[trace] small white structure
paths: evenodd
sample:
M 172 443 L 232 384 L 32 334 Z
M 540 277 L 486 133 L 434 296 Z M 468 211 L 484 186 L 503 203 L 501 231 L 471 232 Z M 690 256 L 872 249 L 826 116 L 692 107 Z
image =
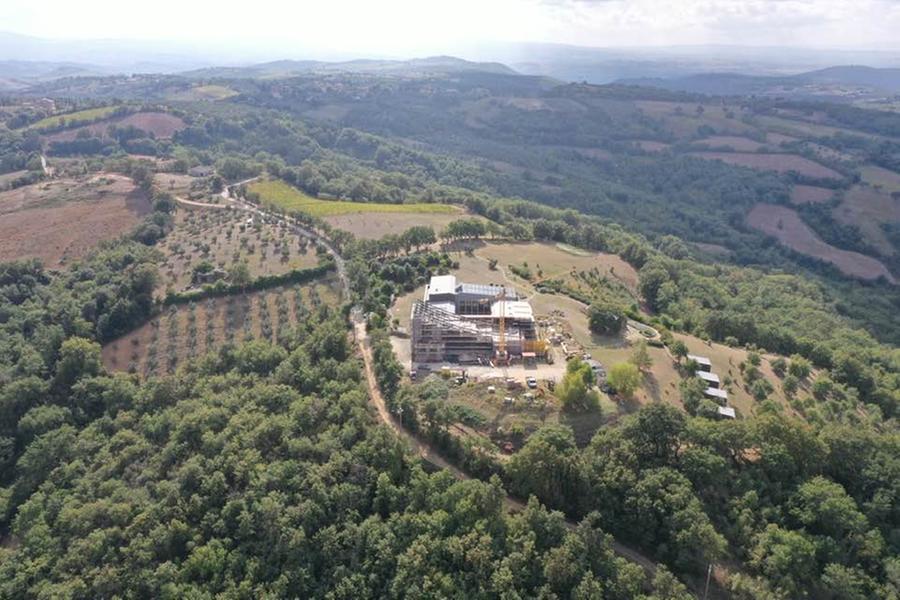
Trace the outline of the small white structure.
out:
M 736 413 L 733 407 L 727 407 L 720 406 L 717 410 L 718 417 L 732 419 L 736 419 Z
M 720 384 L 719 376 L 713 373 L 700 370 L 696 372 L 696 376 L 706 382 L 708 387 L 719 388 Z
M 456 277 L 452 275 L 445 275 L 441 276 L 432 276 L 429 283 L 426 287 L 425 296 L 425 301 L 433 303 L 447 301 L 452 302 L 456 289 Z M 455 312 L 455 303 L 454 308 L 453 312 Z
M 701 371 L 707 372 L 711 372 L 712 367 L 710 359 L 707 357 L 692 354 L 688 354 L 687 359 L 696 363 Z
M 704 394 L 707 398 L 711 399 L 724 406 L 727 402 L 728 398 L 728 394 L 725 390 L 717 388 L 709 387 L 704 390 Z

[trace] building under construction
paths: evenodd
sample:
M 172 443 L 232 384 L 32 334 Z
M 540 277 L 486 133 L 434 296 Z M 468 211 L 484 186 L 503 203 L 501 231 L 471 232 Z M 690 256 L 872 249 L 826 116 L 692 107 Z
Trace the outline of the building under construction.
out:
M 538 339 L 531 305 L 520 297 L 514 288 L 503 285 L 459 283 L 453 275 L 432 277 L 426 289 L 423 300 L 417 300 L 412 307 L 411 320 L 411 357 L 413 363 L 430 363 L 451 362 L 465 364 L 488 364 L 492 362 L 534 358 L 544 354 L 546 345 Z

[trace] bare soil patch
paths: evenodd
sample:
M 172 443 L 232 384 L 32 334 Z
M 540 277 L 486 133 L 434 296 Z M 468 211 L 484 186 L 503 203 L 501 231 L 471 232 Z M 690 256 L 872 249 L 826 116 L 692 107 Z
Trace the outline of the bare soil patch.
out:
M 669 144 L 662 142 L 651 140 L 633 140 L 633 144 L 634 143 L 643 150 L 647 152 L 660 152 L 665 150 L 669 148 Z
M 867 186 L 857 185 L 850 189 L 845 195 L 841 204 L 834 209 L 833 215 L 840 222 L 858 227 L 867 241 L 882 253 L 889 256 L 895 254 L 895 249 L 886 236 L 881 226 L 886 223 L 900 223 L 900 198 L 895 198 L 883 190 Z
M 783 245 L 795 251 L 833 264 L 844 274 L 866 280 L 873 280 L 883 276 L 889 281 L 895 282 L 887 268 L 877 259 L 855 252 L 838 249 L 821 240 L 810 227 L 806 225 L 795 211 L 789 208 L 771 204 L 757 203 L 747 215 L 746 220 L 749 226 L 775 238 Z
M 131 229 L 151 210 L 150 200 L 129 179 L 116 175 L 104 175 L 76 180 L 60 180 L 28 186 L 0 194 L 0 260 L 12 260 L 24 258 L 40 258 L 49 268 L 57 268 L 81 257 L 103 240 L 115 238 Z
M 879 186 L 888 192 L 900 191 L 900 174 L 885 168 L 872 165 L 866 165 L 860 169 L 862 180 L 867 183 L 874 186 Z
M 815 186 L 805 185 L 796 185 L 792 187 L 790 199 L 792 204 L 798 205 L 807 204 L 817 204 L 829 201 L 834 195 L 834 190 Z
M 87 131 L 94 136 L 105 137 L 110 126 L 124 127 L 133 126 L 153 135 L 156 139 L 165 139 L 170 138 L 178 131 L 186 127 L 186 123 L 178 117 L 165 112 L 141 112 L 101 121 L 80 127 L 58 132 L 45 136 L 47 142 L 62 141 L 73 141 L 81 131 Z
M 372 213 L 352 213 L 330 216 L 324 218 L 331 226 L 351 233 L 358 238 L 365 239 L 378 239 L 389 234 L 399 234 L 414 226 L 431 226 L 438 234 L 448 223 L 467 216 L 462 210 L 456 214 L 440 213 Z
M 772 144 L 779 145 L 779 146 L 798 141 L 800 139 L 796 137 L 775 132 L 768 132 L 766 135 L 766 139 L 768 143 Z
M 836 171 L 798 155 L 788 154 L 781 154 L 710 152 L 694 152 L 690 155 L 710 160 L 720 160 L 730 164 L 762 170 L 774 171 L 782 173 L 793 171 L 805 176 L 820 179 L 842 179 L 842 175 Z
M 579 155 L 586 158 L 594 160 L 607 161 L 612 159 L 612 156 L 608 150 L 602 148 L 570 147 L 564 147 L 564 148 L 575 152 Z

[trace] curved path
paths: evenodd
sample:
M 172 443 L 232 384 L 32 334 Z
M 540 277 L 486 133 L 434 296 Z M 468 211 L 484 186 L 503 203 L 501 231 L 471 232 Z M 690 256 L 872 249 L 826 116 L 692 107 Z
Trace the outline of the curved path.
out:
M 410 448 L 417 456 L 439 468 L 445 469 L 462 481 L 474 478 L 449 462 L 431 445 L 419 439 L 405 429 L 395 416 L 391 414 L 378 385 L 374 370 L 374 363 L 365 322 L 359 310 L 355 308 L 351 312 L 355 339 L 364 367 L 364 372 L 370 400 L 380 421 L 394 431 Z M 351 297 L 349 283 L 346 273 L 345 261 L 328 240 L 317 233 L 284 216 L 268 212 L 254 205 L 232 199 L 226 192 L 237 183 L 224 188 L 223 197 L 229 200 L 230 204 L 215 204 L 198 202 L 176 197 L 177 202 L 184 205 L 201 208 L 223 209 L 231 207 L 286 224 L 298 234 L 322 245 L 335 261 L 343 292 L 346 299 Z M 642 567 L 651 578 L 657 570 L 656 563 L 638 551 L 612 539 L 611 549 L 618 555 Z M 504 505 L 509 512 L 518 512 L 524 509 L 526 505 L 520 500 L 508 495 L 504 499 Z M 566 524 L 569 529 L 574 529 L 577 523 L 566 518 Z

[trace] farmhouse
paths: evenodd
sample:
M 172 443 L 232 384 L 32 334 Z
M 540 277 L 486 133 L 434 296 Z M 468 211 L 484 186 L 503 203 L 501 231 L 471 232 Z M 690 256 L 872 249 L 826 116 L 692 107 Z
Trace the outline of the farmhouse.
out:
M 546 344 L 538 339 L 532 307 L 527 301 L 523 300 L 514 288 L 495 284 L 459 283 L 453 275 L 433 276 L 426 288 L 423 300 L 415 301 L 411 310 L 411 351 L 413 363 L 449 362 L 475 364 L 488 363 L 494 360 L 528 359 L 546 353 Z

